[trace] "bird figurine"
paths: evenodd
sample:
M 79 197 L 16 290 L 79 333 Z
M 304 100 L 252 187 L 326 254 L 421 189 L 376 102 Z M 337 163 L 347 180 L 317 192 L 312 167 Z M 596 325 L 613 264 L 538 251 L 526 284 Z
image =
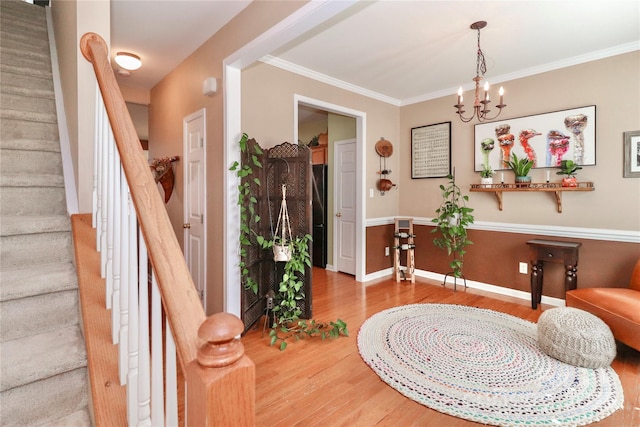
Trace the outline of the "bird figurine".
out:
M 537 165 L 537 159 L 536 154 L 534 150 L 529 143 L 529 139 L 542 134 L 532 129 L 525 129 L 520 132 L 519 136 L 519 140 L 528 158 L 533 164 L 534 169 Z
M 562 158 L 569 148 L 570 136 L 564 134 L 558 130 L 550 130 L 547 135 L 546 166 L 561 166 Z

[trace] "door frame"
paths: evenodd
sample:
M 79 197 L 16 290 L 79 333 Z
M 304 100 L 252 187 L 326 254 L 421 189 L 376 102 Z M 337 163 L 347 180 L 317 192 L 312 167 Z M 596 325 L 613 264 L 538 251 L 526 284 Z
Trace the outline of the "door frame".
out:
M 327 111 L 356 119 L 356 191 L 356 229 L 355 280 L 360 282 L 364 280 L 366 267 L 364 254 L 366 253 L 364 228 L 365 222 L 366 202 L 364 185 L 365 185 L 366 156 L 364 150 L 364 141 L 366 141 L 366 113 L 339 105 L 297 94 L 294 94 L 294 141 L 298 141 L 298 107 L 302 105 Z M 333 251 L 331 265 L 326 266 L 328 270 L 337 271 L 336 234 L 335 226 L 333 228 Z M 328 212 L 327 218 L 331 218 L 332 226 L 335 212 Z M 335 198 L 335 179 L 333 179 L 333 189 Z M 335 211 L 335 202 L 333 206 Z
M 208 262 L 207 253 L 207 200 L 206 196 L 207 192 L 207 138 L 206 115 L 206 108 L 202 108 L 183 118 L 183 151 L 182 155 L 183 165 L 183 199 L 183 225 L 188 219 L 188 203 L 186 202 L 187 188 L 189 184 L 187 161 L 187 146 L 186 142 L 188 137 L 187 131 L 188 127 L 188 123 L 200 117 L 202 118 L 203 126 L 203 172 L 204 176 L 203 189 L 203 234 L 202 238 L 203 242 L 202 254 L 203 260 L 202 267 L 203 281 L 204 279 L 202 301 L 205 314 L 207 311 L 207 266 Z M 188 259 L 191 255 L 188 248 L 187 236 L 188 230 L 184 228 L 183 237 L 184 254 L 188 264 Z

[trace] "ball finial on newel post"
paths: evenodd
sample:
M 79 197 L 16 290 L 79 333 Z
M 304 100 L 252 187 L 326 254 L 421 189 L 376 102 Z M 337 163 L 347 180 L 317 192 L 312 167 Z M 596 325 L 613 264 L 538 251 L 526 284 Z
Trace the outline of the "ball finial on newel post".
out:
M 202 324 L 198 330 L 198 337 L 203 343 L 198 350 L 198 354 L 197 358 L 200 365 L 204 367 L 217 368 L 227 366 L 232 364 L 239 360 L 244 354 L 244 346 L 238 338 L 244 329 L 244 325 L 242 321 L 234 315 L 227 313 L 217 313 L 208 317 Z

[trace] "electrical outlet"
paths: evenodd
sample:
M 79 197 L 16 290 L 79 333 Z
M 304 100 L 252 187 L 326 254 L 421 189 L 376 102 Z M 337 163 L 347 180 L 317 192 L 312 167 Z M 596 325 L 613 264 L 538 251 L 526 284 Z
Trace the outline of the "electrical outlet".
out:
M 369 190 L 369 196 L 370 198 L 374 198 L 374 190 L 375 189 L 371 188 Z
M 519 273 L 523 274 L 527 274 L 528 272 L 528 264 L 525 262 L 520 262 L 519 265 Z
M 385 247 L 385 256 L 389 256 L 390 252 L 390 251 L 389 247 Z

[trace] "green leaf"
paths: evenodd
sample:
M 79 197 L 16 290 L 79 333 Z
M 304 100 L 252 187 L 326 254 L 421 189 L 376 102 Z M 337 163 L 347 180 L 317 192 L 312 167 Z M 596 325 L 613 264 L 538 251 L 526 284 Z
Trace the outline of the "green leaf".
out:
M 280 351 L 284 351 L 286 349 L 287 345 L 288 344 L 284 341 L 283 340 L 280 346 Z

